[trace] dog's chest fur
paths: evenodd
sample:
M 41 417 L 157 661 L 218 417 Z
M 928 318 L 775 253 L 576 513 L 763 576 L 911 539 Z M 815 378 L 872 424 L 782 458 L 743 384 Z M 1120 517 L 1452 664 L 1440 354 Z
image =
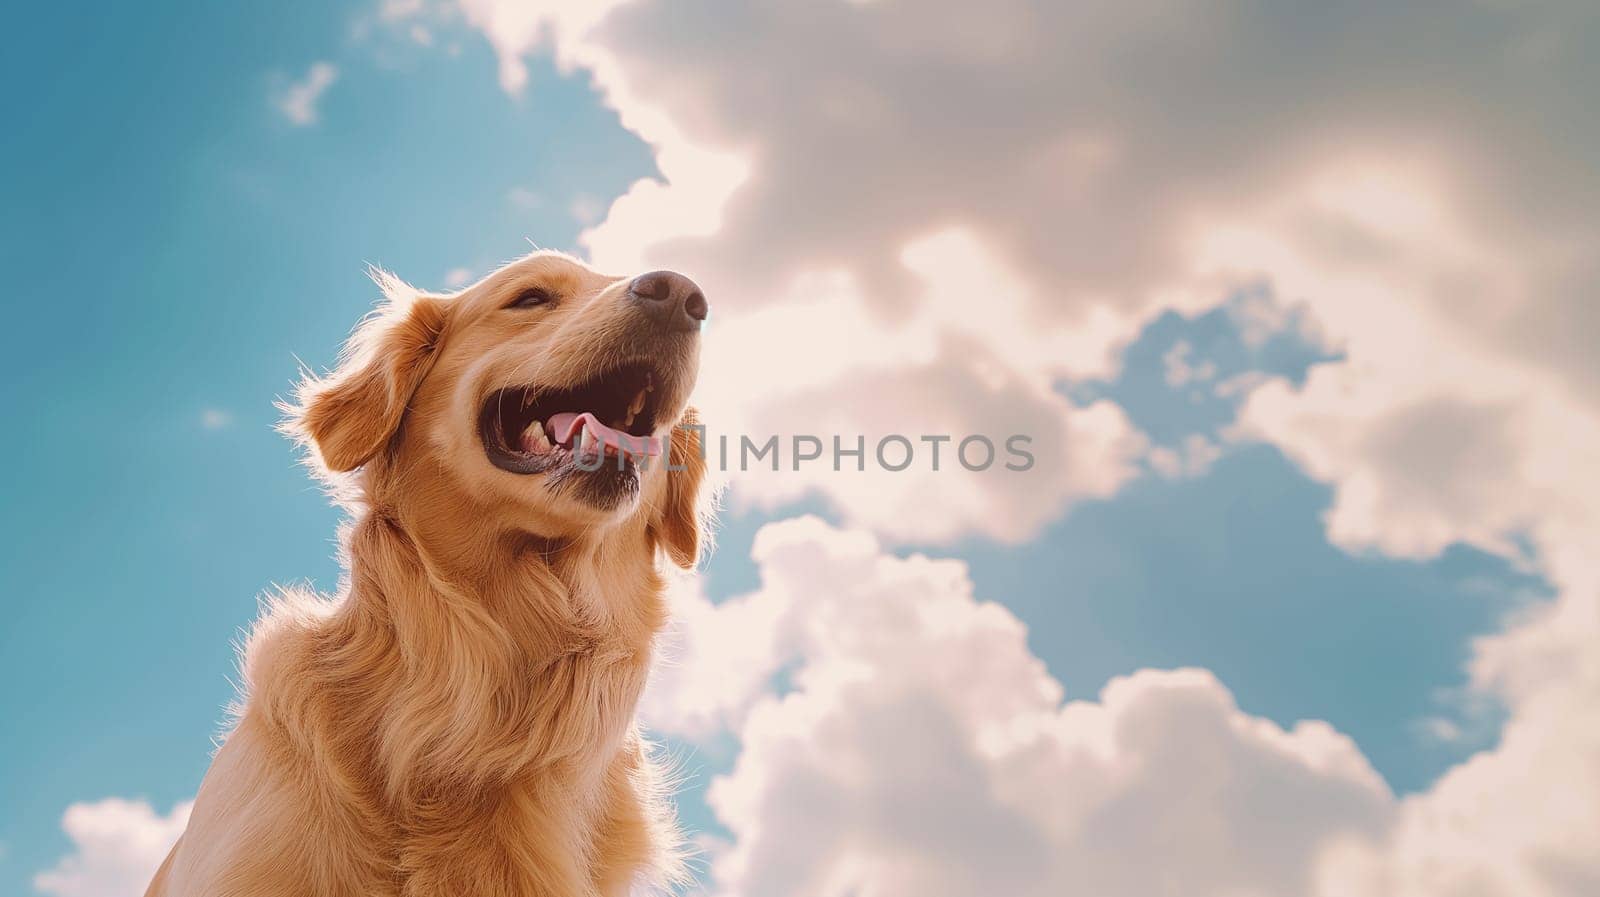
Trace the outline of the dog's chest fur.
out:
M 333 852 L 344 859 L 313 875 L 306 885 L 315 893 L 478 894 L 517 893 L 604 894 L 605 879 L 625 879 L 650 856 L 657 831 L 647 766 L 633 729 L 633 713 L 647 674 L 652 636 L 664 619 L 660 580 L 652 567 L 606 567 L 603 558 L 524 558 L 473 589 L 455 587 L 428 566 L 399 529 L 381 520 L 363 520 L 352 535 L 352 580 L 343 605 L 314 612 L 284 605 L 265 617 L 250 641 L 246 669 L 251 696 L 240 728 L 271 746 L 279 781 L 302 792 L 292 804 L 325 808 L 323 819 L 293 821 L 347 847 Z M 368 567 L 361 558 L 382 551 L 385 563 Z

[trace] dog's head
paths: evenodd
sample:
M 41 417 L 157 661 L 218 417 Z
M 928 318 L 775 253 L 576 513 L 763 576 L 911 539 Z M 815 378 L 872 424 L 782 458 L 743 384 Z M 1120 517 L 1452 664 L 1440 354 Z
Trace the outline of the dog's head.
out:
M 692 565 L 698 553 L 699 527 L 695 503 L 704 463 L 688 400 L 697 372 L 701 323 L 707 315 L 706 298 L 689 278 L 667 270 L 626 277 L 604 276 L 565 254 L 540 251 L 506 266 L 456 295 L 424 295 L 382 274 L 378 276 L 389 301 L 354 332 L 337 369 L 326 378 L 307 378 L 290 413 L 289 429 L 313 448 L 315 456 L 331 475 L 360 470 L 368 498 L 407 490 L 539 536 L 564 537 L 596 532 L 640 513 L 657 543 L 679 564 Z

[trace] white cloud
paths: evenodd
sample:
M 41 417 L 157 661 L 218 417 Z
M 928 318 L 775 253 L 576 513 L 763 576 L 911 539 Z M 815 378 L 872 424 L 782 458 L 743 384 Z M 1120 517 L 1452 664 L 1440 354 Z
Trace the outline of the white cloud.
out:
M 1296 332 L 1302 341 L 1310 345 L 1324 345 L 1327 341 L 1316 325 L 1315 319 L 1309 315 L 1303 303 L 1293 306 L 1287 305 L 1264 288 L 1240 291 L 1224 307 L 1246 346 L 1259 347 L 1276 335 L 1292 331 Z
M 1594 847 L 1600 840 L 1600 728 L 1592 710 L 1600 700 L 1600 677 L 1595 676 L 1592 652 L 1586 670 L 1564 669 L 1561 683 L 1519 701 L 1496 749 L 1480 754 L 1451 771 L 1428 792 L 1405 799 L 1387 839 L 1347 843 L 1324 871 L 1324 891 L 1332 897 L 1375 894 L 1418 895 L 1487 895 L 1515 897 L 1586 897 L 1600 888 L 1600 862 Z
M 1582 329 L 1562 324 L 1593 318 L 1580 298 L 1594 282 L 1592 208 L 1599 190 L 1593 129 L 1562 129 L 1560 139 L 1525 125 L 1522 111 L 1536 107 L 1552 121 L 1585 121 L 1582 95 L 1544 85 L 1586 83 L 1593 55 L 1568 37 L 1593 13 L 1585 4 L 1461 8 L 1440 1 L 1435 12 L 1375 3 L 1338 23 L 1346 40 L 1330 40 L 1316 17 L 1274 17 L 1242 4 L 1202 14 L 1184 5 L 1086 13 L 1071 6 L 1012 2 L 931 9 L 893 4 L 831 4 L 799 11 L 762 7 L 731 17 L 716 3 L 609 2 L 583 6 L 466 0 L 463 11 L 498 50 L 504 86 L 521 89 L 523 54 L 548 48 L 564 67 L 587 67 L 624 124 L 655 146 L 664 180 L 640 180 L 583 239 L 599 263 L 622 270 L 671 263 L 701 279 L 725 320 L 789 300 L 798 284 L 836 275 L 854 284 L 865 311 L 882 330 L 929 328 L 963 331 L 1022 374 L 1016 382 L 1107 372 L 1121 343 L 1158 309 L 1211 307 L 1238 287 L 1272 282 L 1280 299 L 1346 320 L 1341 302 L 1387 318 L 1379 305 L 1345 295 L 1350 288 L 1452 313 L 1478 329 L 1459 349 L 1476 354 L 1485 335 L 1530 363 L 1597 385 Z M 953 306 L 932 299 L 907 252 L 953 232 L 980 250 L 996 278 Z M 807 366 L 781 370 L 781 379 L 837 393 L 874 384 L 832 379 Z M 1251 340 L 1284 325 L 1240 307 L 1239 322 Z M 982 379 L 958 358 L 938 358 L 948 375 Z M 1351 42 L 1372 48 L 1358 67 L 1338 50 Z M 838 491 L 861 491 L 837 478 L 822 486 L 838 502 Z M 762 398 L 779 373 L 745 385 Z M 883 366 L 917 366 L 883 348 Z M 959 526 L 986 531 L 987 522 L 965 518 Z M 1452 23 L 1441 40 L 1429 22 Z M 946 267 L 936 252 L 923 270 Z M 1294 278 L 1309 269 L 1333 279 Z
M 63 816 L 62 827 L 73 843 L 74 852 L 59 859 L 54 867 L 35 875 L 33 885 L 39 892 L 65 897 L 128 897 L 142 893 L 156 870 L 186 826 L 192 803 L 179 803 L 165 816 L 159 815 L 147 802 L 109 798 L 95 802 L 71 804 Z
M 564 48 L 566 40 L 584 33 L 622 0 L 594 0 L 582 3 L 573 3 L 560 0 L 460 0 L 461 9 L 470 24 L 482 30 L 496 50 L 500 62 L 499 74 L 501 86 L 511 93 L 519 91 L 526 85 L 527 73 L 521 57 L 535 50 L 553 46 L 560 54 Z M 561 59 L 570 66 L 570 58 L 563 54 Z
M 668 583 L 672 612 L 668 630 L 658 640 L 656 662 L 638 712 L 643 720 L 656 729 L 704 741 L 716 733 L 733 729 L 753 704 L 767 692 L 772 674 L 785 662 L 784 657 L 793 649 L 779 643 L 782 632 L 793 625 L 787 619 L 794 611 L 787 601 L 756 600 L 755 596 L 743 596 L 714 605 L 702 594 L 700 577 L 675 577 Z
M 710 873 L 719 891 L 751 897 L 768 894 L 968 895 L 977 893 L 1147 895 L 1308 894 L 1320 855 L 1331 845 L 1381 836 L 1395 808 L 1387 789 L 1350 741 L 1322 723 L 1306 721 L 1288 730 L 1241 712 L 1221 685 L 1204 670 L 1144 671 L 1108 684 L 1097 701 L 1062 702 L 1062 688 L 1027 649 L 1025 627 L 1001 606 L 975 600 L 962 562 L 886 555 L 872 537 L 805 518 L 769 525 L 758 534 L 754 551 L 764 584 L 758 591 L 714 607 L 700 602 L 683 619 L 694 641 L 666 669 L 650 721 L 659 728 L 696 735 L 713 716 L 732 729 L 744 745 L 733 771 L 713 781 L 708 800 L 734 839 L 712 855 Z M 787 669 L 793 689 L 781 697 L 767 691 L 776 672 Z M 686 691 L 709 702 L 682 702 Z
M 200 417 L 200 422 L 203 428 L 209 430 L 219 430 L 229 427 L 233 423 L 234 417 L 231 412 L 224 409 L 211 407 L 202 409 Z
M 1287 730 L 1239 710 L 1223 686 L 1204 670 L 1142 671 L 1107 684 L 1097 701 L 1062 702 L 1062 688 L 1027 649 L 1025 627 L 1001 606 L 976 600 L 962 562 L 886 554 L 873 537 L 804 518 L 766 526 L 754 541 L 761 588 L 713 607 L 687 587 L 674 602 L 679 625 L 645 699 L 646 720 L 656 729 L 700 739 L 727 730 L 743 745 L 733 770 L 713 781 L 708 800 L 733 837 L 710 854 L 710 872 L 719 892 L 731 894 L 1050 894 L 1081 891 L 1111 896 L 1272 894 L 1278 897 L 1585 897 L 1596 882 L 1594 845 L 1600 819 L 1600 726 L 1579 709 L 1600 698 L 1593 669 L 1519 703 L 1500 746 L 1453 770 L 1430 790 L 1396 801 L 1351 741 L 1321 722 L 1301 722 Z
M 1118 406 L 1104 401 L 1078 408 L 1055 389 L 1050 378 L 1009 353 L 997 351 L 994 339 L 977 328 L 960 330 L 930 316 L 893 326 L 876 319 L 862 303 L 857 286 L 844 277 L 815 277 L 794 283 L 787 300 L 740 315 L 712 318 L 696 399 L 713 434 L 726 433 L 734 444 L 745 434 L 758 443 L 777 433 L 784 451 L 780 470 L 757 468 L 732 474 L 731 502 L 772 508 L 812 493 L 826 497 L 844 520 L 900 540 L 942 542 L 975 532 L 1011 542 L 1025 539 L 1076 499 L 1109 495 L 1133 476 L 1145 443 Z M 791 449 L 796 434 L 820 439 L 824 457 L 794 470 Z M 866 447 L 865 463 L 843 457 L 835 470 L 834 438 L 846 449 Z M 886 469 L 904 464 L 905 443 L 882 443 L 893 435 L 911 444 L 910 465 L 897 473 Z M 936 291 L 943 272 L 924 268 L 922 279 Z M 975 471 L 960 463 L 961 444 L 970 440 L 968 461 Z M 988 324 L 997 332 L 1013 323 L 999 319 Z
M 468 284 L 471 280 L 471 271 L 463 267 L 457 267 L 447 271 L 445 275 L 445 283 L 448 288 L 454 289 L 458 289 Z
M 617 54 L 593 31 L 615 3 L 583 8 L 467 1 L 462 7 L 468 21 L 482 28 L 501 55 L 502 84 L 514 91 L 525 85 L 521 54 L 548 46 L 563 66 L 588 68 L 624 123 L 654 145 L 663 180 L 639 180 L 582 239 L 599 265 L 621 271 L 668 264 L 688 271 L 704 284 L 713 302 L 715 344 L 729 358 L 782 343 L 793 349 L 754 367 L 705 361 L 701 401 L 708 420 L 728 433 L 857 437 L 887 432 L 892 417 L 902 435 L 1032 436 L 1043 448 L 1031 476 L 941 477 L 906 475 L 738 477 L 734 498 L 768 507 L 808 492 L 822 495 L 847 521 L 867 523 L 898 539 L 945 540 L 976 532 L 1005 539 L 1022 538 L 1079 498 L 1107 494 L 1131 476 L 1143 443 L 1114 405 L 1081 410 L 1050 396 L 1060 375 L 1104 371 L 1114 342 L 1131 334 L 1137 322 L 1113 303 L 1083 303 L 1065 319 L 1037 313 L 1062 284 L 1040 283 L 1005 234 L 972 225 L 971 215 L 915 216 L 885 234 L 874 234 L 876 210 L 829 178 L 792 208 L 809 219 L 799 231 L 787 224 L 760 240 L 765 248 L 743 259 L 755 236 L 733 236 L 728 215 L 735 196 L 761 196 L 785 161 L 762 158 L 787 136 L 774 133 L 744 147 L 691 135 L 693 112 L 646 96 L 654 86 L 631 65 L 655 52 Z M 1110 151 L 1096 140 L 1073 141 L 1069 155 L 1091 167 Z M 872 239 L 815 253 L 820 213 L 843 240 Z M 861 347 L 852 364 L 841 367 L 825 357 L 842 337 Z M 917 405 L 931 390 L 915 388 L 918 376 L 935 376 L 945 388 L 934 409 Z M 830 142 L 862 126 L 876 133 L 886 122 L 852 121 L 830 133 Z M 959 499 L 931 517 L 924 508 L 943 492 Z M 870 142 L 847 148 L 865 153 L 858 163 L 883 156 Z M 819 317 L 797 322 L 796 298 Z M 851 305 L 851 320 L 831 320 L 824 315 Z M 753 85 L 767 90 L 776 83 L 765 75 Z M 710 236 L 727 251 L 705 252 Z M 915 169 L 908 158 L 885 170 Z M 885 299 L 884 289 L 900 289 L 899 299 Z M 818 418 L 831 420 L 832 429 L 819 431 Z M 744 426 L 758 416 L 766 427 Z
M 324 93 L 336 82 L 339 73 L 337 67 L 325 61 L 317 61 L 309 67 L 304 78 L 288 85 L 275 99 L 275 105 L 290 123 L 296 126 L 307 126 L 316 123 L 319 117 L 318 104 Z

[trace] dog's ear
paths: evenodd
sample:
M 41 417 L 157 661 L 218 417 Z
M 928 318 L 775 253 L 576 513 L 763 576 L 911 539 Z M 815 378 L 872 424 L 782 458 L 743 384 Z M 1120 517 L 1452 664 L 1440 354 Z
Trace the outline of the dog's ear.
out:
M 313 448 L 329 471 L 346 472 L 361 466 L 379 452 L 397 430 L 409 401 L 431 365 L 446 319 L 444 300 L 421 294 L 385 272 L 374 272 L 374 278 L 386 293 L 386 302 L 358 326 L 342 350 L 339 366 L 325 378 L 308 374 L 297 391 L 295 404 L 287 407 L 286 431 Z
M 706 467 L 702 443 L 703 429 L 699 424 L 695 409 L 689 408 L 671 433 L 666 470 L 666 496 L 657 516 L 649 525 L 650 535 L 673 562 L 686 569 L 692 569 L 698 561 L 704 536 L 704 518 L 701 493 Z

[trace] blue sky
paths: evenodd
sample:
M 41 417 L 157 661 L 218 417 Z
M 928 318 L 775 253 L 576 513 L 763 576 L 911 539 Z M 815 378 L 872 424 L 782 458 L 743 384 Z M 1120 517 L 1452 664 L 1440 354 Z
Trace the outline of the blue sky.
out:
M 520 93 L 503 88 L 507 41 L 452 15 L 388 22 L 370 4 L 190 5 L 103 9 L 93 18 L 39 4 L 22 13 L 0 67 L 7 200 L 0 208 L 0 248 L 9 277 L 10 375 L 0 410 L 13 426 L 0 455 L 11 476 L 0 536 L 7 623 L 0 631 L 0 894 L 35 894 L 34 877 L 75 848 L 59 824 L 68 805 L 113 796 L 148 799 L 159 813 L 194 794 L 232 687 L 233 645 L 269 584 L 303 581 L 335 588 L 334 513 L 274 430 L 274 405 L 303 363 L 320 368 L 376 297 L 363 266 L 381 265 L 426 288 L 443 288 L 457 268 L 478 275 L 536 245 L 585 252 L 579 238 L 635 180 L 662 176 L 653 147 L 619 120 L 582 65 L 560 72 L 544 48 L 516 54 L 529 71 Z M 1464 524 L 1431 551 L 1399 550 L 1389 535 L 1334 539 L 1347 473 L 1292 438 L 1235 435 L 1248 387 L 1274 378 L 1291 393 L 1350 357 L 1310 328 L 1279 324 L 1263 342 L 1247 336 L 1239 292 L 1141 317 L 1111 367 L 1093 374 L 1051 371 L 1051 383 L 1075 407 L 1109 402 L 1151 446 L 1180 450 L 1196 434 L 1218 455 L 1190 472 L 1162 472 L 1146 450 L 1117 487 L 1065 501 L 1020 543 L 973 530 L 937 543 L 885 533 L 886 552 L 962 559 L 976 597 L 1000 602 L 1026 626 L 1026 645 L 1073 700 L 1094 701 L 1108 680 L 1148 668 L 1204 667 L 1224 683 L 1243 713 L 1284 726 L 1319 719 L 1348 736 L 1396 794 L 1424 794 L 1463 759 L 1498 746 L 1507 706 L 1468 678 L 1476 640 L 1557 601 L 1562 579 Z M 851 507 L 815 494 L 731 506 L 702 584 L 713 603 L 762 590 L 763 578 L 749 551 L 760 526 L 809 510 L 843 527 L 860 524 Z M 729 836 L 705 802 L 705 784 L 735 766 L 738 727 L 704 738 L 668 733 L 694 776 L 679 803 L 689 826 Z M 293 122 L 281 99 L 320 60 L 337 68 L 310 121 Z M 1518 527 L 1490 526 L 1554 555 L 1533 513 Z M 709 105 L 683 117 L 711 134 Z M 688 260 L 710 258 L 705 245 L 685 244 Z M 1191 379 L 1172 376 L 1180 357 Z

